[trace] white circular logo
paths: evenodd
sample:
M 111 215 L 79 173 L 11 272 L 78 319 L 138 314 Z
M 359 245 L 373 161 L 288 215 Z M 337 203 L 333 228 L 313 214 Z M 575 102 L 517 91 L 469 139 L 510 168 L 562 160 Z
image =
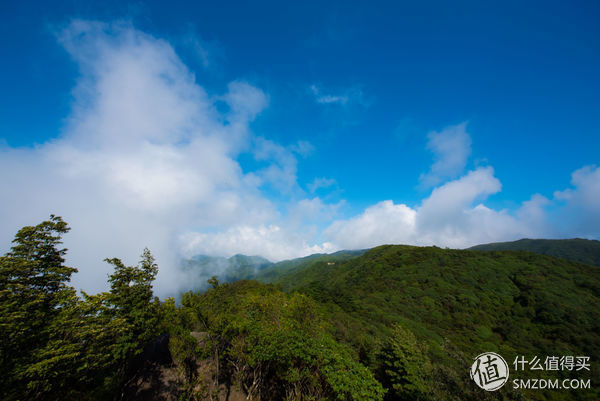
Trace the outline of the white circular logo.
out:
M 508 363 L 498 354 L 491 352 L 486 352 L 477 356 L 470 370 L 470 377 L 478 386 L 487 391 L 494 391 L 502 387 L 508 380 L 509 374 Z

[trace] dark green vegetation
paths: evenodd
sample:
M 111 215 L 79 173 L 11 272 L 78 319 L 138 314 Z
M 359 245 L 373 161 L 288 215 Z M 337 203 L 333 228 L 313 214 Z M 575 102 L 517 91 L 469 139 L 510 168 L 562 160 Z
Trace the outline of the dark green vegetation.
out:
M 118 259 L 106 260 L 115 267 L 110 279 L 110 292 L 79 297 L 74 289 L 68 285 L 70 276 L 78 270 L 64 265 L 65 249 L 59 249 L 61 236 L 70 229 L 60 217 L 51 216 L 50 220 L 35 226 L 24 227 L 16 234 L 11 251 L 0 259 L 0 398 L 4 400 L 84 400 L 111 399 L 121 385 L 130 360 L 159 331 L 160 303 L 152 295 L 152 282 L 157 272 L 157 267 L 149 251 L 145 249 L 138 267 L 127 267 Z
M 476 355 L 488 351 L 499 352 L 511 365 L 517 355 L 545 357 L 555 355 L 574 355 L 591 356 L 592 372 L 552 372 L 528 376 L 556 378 L 569 377 L 591 378 L 593 391 L 523 391 L 510 393 L 508 386 L 492 394 L 500 399 L 517 399 L 521 394 L 527 399 L 598 399 L 598 386 L 600 382 L 600 270 L 594 267 L 525 252 L 479 252 L 403 246 L 382 246 L 368 251 L 360 257 L 336 264 L 316 263 L 277 282 L 288 291 L 306 294 L 323 305 L 336 329 L 336 338 L 357 350 L 363 363 L 371 368 L 384 385 L 401 399 L 482 399 L 481 390 L 472 386 L 466 373 Z M 398 375 L 409 379 L 410 387 L 397 382 Z M 399 368 L 389 368 L 402 359 L 406 362 Z M 394 345 L 395 338 L 401 338 L 405 346 Z
M 55 216 L 37 226 L 23 228 L 16 236 L 12 250 L 0 260 L 0 378 L 0 398 L 9 400 L 32 399 L 141 399 L 198 400 L 224 399 L 307 400 L 598 400 L 600 379 L 600 268 L 527 252 L 445 250 L 434 247 L 382 246 L 363 252 L 344 252 L 249 268 L 260 259 L 241 259 L 239 265 L 259 273 L 256 277 L 271 284 L 245 280 L 222 284 L 216 277 L 210 278 L 208 291 L 182 294 L 180 307 L 170 298 L 161 303 L 152 296 L 152 282 L 158 269 L 147 249 L 137 267 L 127 267 L 117 259 L 106 260 L 116 268 L 109 279 L 110 292 L 79 297 L 67 281 L 75 269 L 64 266 L 65 250 L 59 249 L 61 235 L 69 230 L 62 220 Z M 512 369 L 515 356 L 590 356 L 592 371 L 511 372 L 511 378 L 590 379 L 592 390 L 513 390 L 510 382 L 498 391 L 488 393 L 475 386 L 467 374 L 475 356 L 489 350 L 503 355 Z M 149 345 L 162 344 L 167 337 L 167 358 L 161 363 L 145 361 Z
M 279 281 L 283 282 L 283 278 L 291 276 L 301 271 L 305 268 L 315 263 L 326 263 L 333 264 L 352 259 L 361 255 L 366 251 L 364 250 L 345 250 L 329 254 L 315 254 L 300 258 L 278 262 L 266 267 L 251 278 L 261 282 L 268 283 Z
M 368 369 L 359 363 L 352 348 L 333 340 L 330 324 L 325 321 L 320 307 L 308 297 L 299 293 L 288 295 L 270 285 L 261 284 L 254 281 L 241 281 L 231 284 L 220 284 L 212 279 L 213 288 L 202 294 L 187 293 L 183 297 L 181 307 L 174 311 L 176 322 L 171 324 L 172 344 L 176 359 L 186 361 L 207 360 L 211 367 L 208 377 L 216 383 L 207 383 L 206 376 L 197 375 L 194 362 L 185 366 L 194 366 L 186 374 L 190 391 L 186 395 L 193 399 L 193 392 L 202 399 L 209 399 L 211 392 L 221 382 L 235 383 L 249 399 L 284 400 L 381 400 L 383 389 Z M 202 333 L 203 343 L 199 349 L 189 345 L 196 343 L 190 333 Z
M 511 242 L 502 242 L 478 245 L 470 248 L 470 250 L 491 251 L 495 250 L 500 251 L 510 250 L 527 251 L 586 264 L 600 267 L 600 241 L 581 239 L 578 238 L 574 239 L 555 240 L 537 239 L 523 239 Z

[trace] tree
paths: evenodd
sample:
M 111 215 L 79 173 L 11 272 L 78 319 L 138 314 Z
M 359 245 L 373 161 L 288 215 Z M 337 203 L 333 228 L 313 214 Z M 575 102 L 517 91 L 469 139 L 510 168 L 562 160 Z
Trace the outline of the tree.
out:
M 391 399 L 410 400 L 422 400 L 427 399 L 427 395 L 431 390 L 428 386 L 428 380 L 431 370 L 431 364 L 422 345 L 417 340 L 413 333 L 396 323 L 392 329 L 392 334 L 388 338 L 382 349 L 380 358 L 382 362 L 382 373 L 384 385 L 389 388 L 387 398 Z
M 207 282 L 213 289 L 218 287 L 219 285 L 219 281 L 217 276 L 213 275 L 210 279 L 207 280 Z
M 61 312 L 64 306 L 72 301 L 76 295 L 74 289 L 67 285 L 72 275 L 77 269 L 63 265 L 67 249 L 59 249 L 62 235 L 69 231 L 68 225 L 60 217 L 51 215 L 50 219 L 35 226 L 24 226 L 16 235 L 10 252 L 0 258 L 0 339 L 0 387 L 6 391 L 5 398 L 21 397 L 35 390 L 28 386 L 28 368 L 36 359 L 41 349 L 45 347 L 51 337 L 50 324 Z
M 153 299 L 152 284 L 158 269 L 150 252 L 145 249 L 138 267 L 126 267 L 117 258 L 108 261 L 116 267 L 110 278 L 111 292 L 94 295 L 83 294 L 83 300 L 69 284 L 71 275 L 78 270 L 64 265 L 66 250 L 60 248 L 62 235 L 69 231 L 68 225 L 59 217 L 51 215 L 49 220 L 34 226 L 24 227 L 16 234 L 11 251 L 0 259 L 0 376 L 0 398 L 8 400 L 34 399 L 42 400 L 78 399 L 83 400 L 112 399 L 127 362 L 154 335 L 160 316 L 158 299 Z
M 182 344 L 192 330 L 203 330 L 206 334 L 199 347 L 212 358 L 211 366 L 218 366 L 219 371 L 213 374 L 216 389 L 219 382 L 236 385 L 245 393 L 248 400 L 347 400 L 382 401 L 383 389 L 368 369 L 357 361 L 352 350 L 348 347 L 335 341 L 318 305 L 308 297 L 298 293 L 290 295 L 284 293 L 272 286 L 244 280 L 230 284 L 224 283 L 201 294 L 187 294 L 182 301 L 182 316 L 186 309 L 198 318 L 197 326 L 189 325 L 176 342 Z M 196 358 L 207 358 L 205 354 Z
M 44 347 L 37 349 L 32 360 L 26 367 L 25 373 L 27 380 L 29 398 L 41 400 L 58 400 L 69 399 L 88 400 L 111 399 L 114 391 L 119 382 L 119 378 L 115 373 L 122 362 L 119 358 L 115 358 L 118 341 L 127 331 L 129 327 L 123 319 L 113 317 L 106 293 L 91 295 L 83 294 L 83 300 L 75 295 L 61 308 L 60 312 L 48 325 L 48 340 Z
M 106 259 L 115 269 L 109 280 L 111 287 L 108 299 L 113 308 L 114 317 L 124 319 L 129 328 L 121 340 L 117 357 L 126 360 L 141 351 L 142 347 L 155 336 L 160 318 L 160 303 L 158 298 L 153 299 L 152 284 L 158 271 L 158 267 L 150 251 L 146 248 L 143 252 L 138 266 L 125 266 L 118 258 Z

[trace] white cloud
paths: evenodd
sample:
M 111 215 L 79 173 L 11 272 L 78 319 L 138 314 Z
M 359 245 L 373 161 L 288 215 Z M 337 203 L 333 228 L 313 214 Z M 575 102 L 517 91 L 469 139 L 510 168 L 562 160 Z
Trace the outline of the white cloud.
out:
M 275 261 L 303 256 L 315 253 L 327 253 L 336 250 L 328 241 L 320 245 L 311 245 L 300 235 L 276 225 L 251 226 L 245 225 L 239 225 L 220 232 L 212 234 L 200 233 L 188 233 L 182 236 L 181 240 L 185 254 L 191 256 L 196 254 L 219 255 L 225 254 L 232 255 L 239 253 L 250 255 L 260 255 L 270 260 Z
M 600 168 L 593 165 L 585 166 L 573 172 L 571 182 L 571 184 L 575 187 L 561 191 L 556 191 L 554 195 L 556 200 L 560 202 L 564 202 L 564 207 L 560 212 L 558 225 L 562 234 L 567 233 L 578 236 L 585 237 L 596 238 L 600 237 Z
M 302 157 L 307 157 L 313 153 L 315 149 L 313 145 L 309 142 L 307 141 L 299 140 L 294 144 L 290 146 L 290 150 L 295 153 Z
M 286 195 L 297 189 L 297 160 L 294 154 L 293 150 L 261 137 L 257 137 L 254 142 L 254 156 L 257 161 L 273 161 L 268 166 L 256 171 L 253 175 L 256 179 L 259 186 L 269 185 Z
M 462 123 L 457 125 L 447 127 L 440 132 L 433 131 L 428 134 L 428 140 L 427 149 L 431 151 L 434 155 L 435 161 L 431 167 L 429 172 L 421 175 L 421 185 L 427 188 L 435 186 L 439 184 L 447 179 L 456 177 L 463 172 L 468 158 L 471 152 L 471 139 L 469 135 L 466 131 L 466 123 Z
M 309 88 L 314 97 L 316 102 L 322 104 L 340 104 L 338 105 L 359 104 L 365 106 L 367 105 L 362 89 L 360 87 L 356 86 L 343 90 L 342 92 L 337 94 L 323 93 L 323 90 L 313 83 Z
M 290 205 L 287 212 L 289 224 L 293 227 L 296 232 L 300 231 L 305 225 L 319 226 L 324 223 L 332 221 L 338 213 L 340 208 L 346 203 L 343 200 L 337 203 L 324 203 L 318 196 L 311 199 L 302 199 Z
M 593 165 L 581 168 L 573 172 L 571 182 L 575 188 L 555 192 L 555 198 L 563 200 L 568 200 L 575 206 L 581 207 L 596 214 L 600 212 L 600 202 L 597 201 L 600 199 L 600 168 Z
M 312 182 L 307 185 L 307 187 L 311 193 L 313 193 L 322 188 L 328 188 L 336 184 L 336 180 L 331 178 L 321 177 L 316 177 Z
M 102 260 L 107 257 L 119 257 L 129 264 L 136 263 L 143 248 L 147 245 L 155 255 L 160 266 L 157 288 L 159 294 L 174 293 L 185 281 L 176 267 L 182 233 L 202 238 L 204 232 L 219 230 L 225 234 L 212 238 L 210 250 L 224 255 L 246 250 L 275 257 L 287 257 L 310 251 L 311 246 L 287 233 L 283 225 L 272 225 L 281 218 L 278 207 L 262 195 L 259 186 L 269 183 L 295 189 L 297 165 L 294 153 L 309 153 L 310 144 L 301 142 L 291 151 L 266 139 L 254 139 L 248 124 L 268 105 L 268 95 L 247 82 L 232 81 L 224 93 L 209 97 L 167 42 L 139 31 L 125 23 L 108 24 L 75 20 L 58 35 L 59 41 L 80 68 L 80 75 L 73 93 L 73 107 L 61 137 L 34 148 L 25 149 L 1 148 L 0 181 L 10 189 L 0 200 L 0 218 L 4 224 L 1 241 L 7 247 L 18 228 L 40 222 L 52 213 L 63 216 L 73 229 L 64 239 L 69 249 L 68 262 L 81 270 L 74 278 L 74 286 L 93 292 L 104 289 L 109 268 Z M 236 160 L 240 151 L 254 151 L 267 164 L 263 171 L 245 174 Z M 256 238 L 255 245 L 233 249 L 244 238 Z M 273 250 L 279 237 L 289 244 L 278 251 Z M 226 102 L 227 112 L 217 111 L 216 102 Z M 267 227 L 279 227 L 276 233 Z
M 539 194 L 535 194 L 531 196 L 530 200 L 523 202 L 520 208 L 516 211 L 515 216 L 518 221 L 525 227 L 533 228 L 530 232 L 523 235 L 528 237 L 543 236 L 547 238 L 554 236 L 556 231 L 551 225 L 548 219 L 548 213 L 546 209 L 551 206 L 552 202 L 545 197 Z
M 240 253 L 250 255 L 259 255 L 267 258 L 272 261 L 278 261 L 308 255 L 314 253 L 332 252 L 339 249 L 326 240 L 318 242 L 314 240 L 319 236 L 322 225 L 333 220 L 344 201 L 333 204 L 326 203 L 317 197 L 310 199 L 302 199 L 290 202 L 286 206 L 285 218 L 263 218 L 263 221 L 277 221 L 277 223 L 265 224 L 255 222 L 251 224 L 234 224 L 225 229 L 214 232 L 186 232 L 179 237 L 180 247 L 186 256 L 205 254 L 213 256 L 232 255 Z
M 399 243 L 414 243 L 415 237 L 416 211 L 403 204 L 395 205 L 392 201 L 388 200 L 378 203 L 368 208 L 360 215 L 353 218 L 334 222 L 325 232 L 335 247 L 342 249 L 357 249 L 368 248 L 382 244 Z
M 430 196 L 423 201 L 419 209 L 419 226 L 427 229 L 434 228 L 449 227 L 453 225 L 457 217 L 463 215 L 474 202 L 477 198 L 481 199 L 500 191 L 501 187 L 500 182 L 494 177 L 492 168 L 479 168 L 456 180 L 447 183 L 434 189 Z
M 536 219 L 529 219 L 527 224 L 506 212 L 493 210 L 480 203 L 487 197 L 500 191 L 502 185 L 494 175 L 491 167 L 477 169 L 456 180 L 448 182 L 434 189 L 430 196 L 424 199 L 418 207 L 412 208 L 403 204 L 395 204 L 391 201 L 384 201 L 368 208 L 361 214 L 353 218 L 334 222 L 326 231 L 335 247 L 342 248 L 364 248 L 387 243 L 421 245 L 434 245 L 460 248 L 486 242 L 520 238 L 541 233 L 541 223 Z M 542 206 L 541 198 L 535 197 L 530 201 L 526 202 L 520 210 L 520 214 L 525 214 Z
M 319 103 L 328 104 L 334 103 L 345 104 L 348 102 L 348 96 L 344 95 L 340 95 L 336 96 L 332 95 L 323 95 L 318 97 L 317 97 L 316 101 Z
M 245 82 L 236 81 L 229 83 L 227 93 L 221 97 L 231 108 L 228 118 L 230 122 L 246 123 L 253 120 L 268 104 L 268 97 L 259 89 Z

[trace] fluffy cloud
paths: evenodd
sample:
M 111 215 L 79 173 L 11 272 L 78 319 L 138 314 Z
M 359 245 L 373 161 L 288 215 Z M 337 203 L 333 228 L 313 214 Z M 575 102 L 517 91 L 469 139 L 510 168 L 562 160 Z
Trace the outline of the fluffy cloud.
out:
M 567 189 L 563 191 L 557 191 L 554 195 L 557 201 L 564 202 L 563 210 L 560 211 L 558 224 L 562 235 L 575 235 L 583 237 L 600 237 L 600 168 L 593 165 L 586 166 L 573 172 L 571 182 L 574 188 Z
M 467 173 L 457 179 L 448 181 L 438 186 L 414 208 L 388 200 L 369 207 L 356 217 L 336 221 L 325 231 L 334 248 L 365 248 L 386 243 L 447 246 L 453 248 L 462 248 L 486 242 L 507 241 L 523 238 L 558 238 L 573 237 L 600 238 L 600 169 L 595 166 L 586 166 L 573 172 L 571 183 L 574 187 L 554 192 L 554 199 L 549 199 L 536 193 L 514 210 L 494 210 L 483 203 L 486 198 L 501 191 L 501 184 L 491 167 L 481 167 Z M 450 149 L 458 143 L 470 144 L 470 138 L 455 139 L 464 135 L 464 124 L 429 136 L 438 143 L 443 143 L 451 137 L 453 145 L 441 146 Z M 465 164 L 461 155 L 460 162 L 449 163 L 457 167 Z M 439 159 L 432 168 L 432 172 L 436 170 L 435 166 L 441 164 Z M 441 134 L 448 135 L 444 140 L 439 139 Z M 464 151 L 466 146 L 457 146 Z M 439 174 L 436 179 L 441 179 Z
M 233 255 L 239 253 L 249 255 L 259 255 L 272 260 L 280 260 L 298 257 L 316 253 L 327 253 L 336 250 L 331 243 L 325 242 L 320 245 L 309 245 L 303 236 L 290 230 L 286 230 L 277 225 L 252 226 L 248 225 L 238 225 L 221 232 L 208 234 L 204 233 L 191 232 L 180 237 L 184 253 L 189 256 L 200 254 L 213 255 L 217 249 L 219 254 Z
M 389 243 L 414 243 L 415 235 L 416 211 L 403 204 L 398 205 L 389 200 L 380 202 L 368 208 L 361 214 L 348 220 L 335 221 L 326 231 L 327 236 L 331 238 L 336 248 L 351 249 L 361 249 Z
M 359 216 L 346 220 L 336 221 L 327 229 L 332 241 L 339 248 L 364 248 L 386 243 L 398 243 L 418 245 L 435 245 L 459 248 L 486 242 L 520 238 L 524 236 L 530 236 L 539 233 L 539 222 L 528 225 L 517 219 L 505 211 L 498 211 L 491 209 L 479 202 L 487 197 L 500 191 L 502 185 L 494 175 L 491 167 L 477 169 L 468 173 L 459 179 L 448 182 L 434 189 L 430 196 L 424 199 L 418 207 L 412 208 L 403 204 L 395 204 L 391 201 L 384 201 L 368 208 Z M 538 206 L 540 200 L 536 199 L 524 204 L 521 210 L 525 213 Z
M 471 152 L 471 139 L 466 130 L 466 122 L 458 125 L 448 127 L 440 132 L 433 131 L 428 134 L 428 140 L 427 149 L 431 151 L 434 155 L 435 161 L 428 173 L 424 174 L 420 177 L 422 186 L 428 188 L 439 184 L 449 178 L 454 178 L 460 174 L 464 169 L 468 158 Z
M 261 137 L 257 137 L 254 142 L 255 146 L 255 159 L 259 161 L 274 161 L 252 175 L 257 178 L 257 185 L 262 186 L 269 184 L 277 190 L 286 193 L 290 193 L 297 189 L 297 160 L 295 156 L 294 151 L 298 145 L 289 147 L 285 147 L 274 142 Z
M 53 213 L 63 216 L 74 230 L 64 238 L 69 249 L 68 262 L 81 270 L 74 278 L 74 285 L 92 292 L 104 289 L 109 268 L 101 261 L 107 257 L 120 257 L 127 263 L 136 263 L 143 248 L 147 245 L 155 254 L 160 267 L 157 288 L 161 295 L 175 292 L 184 281 L 177 267 L 180 248 L 189 249 L 202 242 L 195 251 L 221 254 L 247 252 L 283 258 L 318 249 L 287 233 L 281 224 L 275 225 L 282 217 L 278 207 L 261 193 L 261 187 L 269 185 L 288 190 L 296 188 L 297 155 L 310 153 L 310 144 L 301 141 L 289 149 L 263 138 L 254 138 L 248 125 L 268 104 L 269 96 L 247 82 L 232 81 L 223 94 L 209 96 L 178 57 L 169 43 L 139 31 L 125 23 L 109 24 L 76 20 L 58 34 L 59 41 L 79 67 L 80 75 L 73 93 L 73 108 L 60 137 L 34 148 L 1 148 L 0 179 L 11 190 L 1 199 L 0 216 L 4 224 L 2 243 L 6 245 L 19 227 L 41 221 Z M 267 166 L 259 172 L 245 173 L 236 160 L 241 151 L 250 151 Z M 181 244 L 181 238 L 189 238 L 189 243 Z M 228 107 L 217 109 L 219 101 Z M 274 250 L 279 242 L 282 248 Z

